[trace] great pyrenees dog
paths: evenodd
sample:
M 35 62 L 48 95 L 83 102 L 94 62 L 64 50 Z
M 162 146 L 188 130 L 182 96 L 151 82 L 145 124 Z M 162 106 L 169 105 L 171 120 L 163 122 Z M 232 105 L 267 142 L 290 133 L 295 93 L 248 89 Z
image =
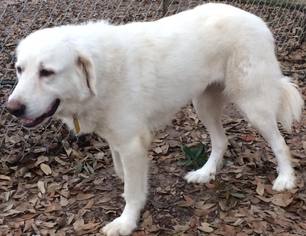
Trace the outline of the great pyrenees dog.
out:
M 77 25 L 69 25 L 38 30 L 21 41 L 16 50 L 17 56 L 16 69 L 18 83 L 7 102 L 7 109 L 21 120 L 26 127 L 34 127 L 53 116 L 63 120 L 70 128 L 82 133 L 94 132 L 105 138 L 109 143 L 116 173 L 124 182 L 124 197 L 126 204 L 121 215 L 102 229 L 107 236 L 131 234 L 137 225 L 141 210 L 145 203 L 148 190 L 148 161 L 146 157 L 152 138 L 152 131 L 169 121 L 180 108 L 192 101 L 197 113 L 207 128 L 212 142 L 212 150 L 208 161 L 203 167 L 186 175 L 185 179 L 190 183 L 205 183 L 215 178 L 216 171 L 221 164 L 224 153 L 227 147 L 227 140 L 220 118 L 223 106 L 228 102 L 235 104 L 270 145 L 278 161 L 278 176 L 274 182 L 273 189 L 279 191 L 295 188 L 295 175 L 290 159 L 290 151 L 278 128 L 278 120 L 288 132 L 293 121 L 299 119 L 303 106 L 303 100 L 295 85 L 282 74 L 279 63 L 275 55 L 274 39 L 266 24 L 258 17 L 240 9 L 227 5 L 209 3 L 175 15 L 151 22 L 135 22 L 124 25 L 113 25 L 103 21 Z

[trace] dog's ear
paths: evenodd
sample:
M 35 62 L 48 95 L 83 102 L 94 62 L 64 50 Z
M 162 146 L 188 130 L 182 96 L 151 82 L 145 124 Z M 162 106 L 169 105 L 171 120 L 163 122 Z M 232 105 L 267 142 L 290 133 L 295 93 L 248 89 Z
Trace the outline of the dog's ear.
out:
M 77 59 L 77 63 L 76 61 L 78 67 L 84 75 L 84 76 L 86 80 L 86 84 L 89 90 L 92 95 L 96 95 L 96 76 L 94 68 L 94 65 L 91 59 L 90 58 L 83 55 L 78 55 Z

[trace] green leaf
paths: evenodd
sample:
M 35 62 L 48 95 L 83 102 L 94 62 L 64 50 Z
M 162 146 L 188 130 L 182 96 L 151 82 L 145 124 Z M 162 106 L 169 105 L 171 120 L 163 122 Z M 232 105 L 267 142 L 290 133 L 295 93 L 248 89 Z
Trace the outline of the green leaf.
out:
M 197 158 L 201 158 L 202 155 L 204 150 L 205 149 L 203 144 L 200 144 L 194 147 L 194 151 L 195 155 L 194 154 L 195 158 L 199 159 Z
M 189 160 L 192 160 L 193 158 L 193 154 L 192 149 L 186 146 L 187 145 L 182 145 L 182 149 L 186 158 Z
M 182 147 L 182 151 L 183 151 L 186 158 L 186 160 L 182 162 L 182 164 L 188 167 L 196 168 L 197 169 L 203 166 L 206 162 L 208 158 L 207 157 L 207 153 L 206 151 L 207 149 L 205 145 L 201 143 L 198 144 L 190 147 L 189 147 L 183 144 Z

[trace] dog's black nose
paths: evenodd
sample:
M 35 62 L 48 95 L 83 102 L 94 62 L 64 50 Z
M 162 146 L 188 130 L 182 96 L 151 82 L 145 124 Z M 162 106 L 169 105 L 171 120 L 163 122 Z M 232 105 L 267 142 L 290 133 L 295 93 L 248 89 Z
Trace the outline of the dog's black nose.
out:
M 23 116 L 25 112 L 26 108 L 26 106 L 17 100 L 11 100 L 7 102 L 6 107 L 9 112 L 13 115 L 17 117 Z

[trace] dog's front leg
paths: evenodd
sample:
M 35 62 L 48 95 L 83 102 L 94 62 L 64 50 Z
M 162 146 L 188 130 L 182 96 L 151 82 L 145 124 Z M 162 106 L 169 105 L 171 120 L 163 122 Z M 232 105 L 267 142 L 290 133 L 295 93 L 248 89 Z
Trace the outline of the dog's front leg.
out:
M 148 144 L 148 139 L 141 136 L 137 136 L 131 140 L 126 144 L 115 147 L 119 153 L 121 158 L 124 176 L 124 198 L 126 202 L 123 212 L 120 217 L 116 218 L 115 220 L 108 224 L 103 228 L 103 232 L 108 236 L 129 235 L 136 228 L 140 213 L 145 203 L 147 192 L 147 184 L 148 164 L 148 160 L 146 156 Z
M 112 158 L 115 171 L 117 175 L 122 181 L 124 180 L 124 176 L 122 164 L 121 158 L 119 152 L 114 149 L 115 148 L 110 145 L 111 154 Z

